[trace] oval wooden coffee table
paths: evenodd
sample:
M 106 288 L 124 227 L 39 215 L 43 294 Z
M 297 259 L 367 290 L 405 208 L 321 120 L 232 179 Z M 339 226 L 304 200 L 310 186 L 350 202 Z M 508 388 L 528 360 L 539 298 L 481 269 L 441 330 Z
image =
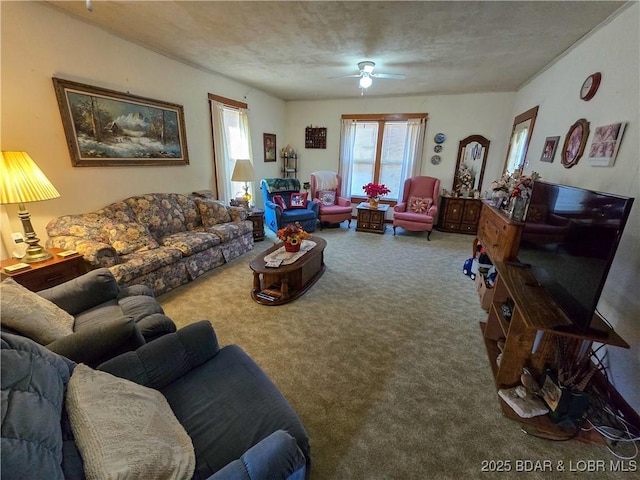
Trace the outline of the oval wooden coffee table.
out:
M 249 266 L 253 272 L 253 287 L 251 295 L 256 302 L 265 305 L 281 305 L 293 301 L 307 291 L 322 275 L 326 268 L 324 263 L 323 252 L 326 246 L 326 241 L 319 237 L 309 237 L 308 240 L 317 243 L 314 247 L 292 264 L 275 267 L 266 267 L 265 257 L 283 246 L 283 243 L 278 243 L 259 255 L 250 262 Z

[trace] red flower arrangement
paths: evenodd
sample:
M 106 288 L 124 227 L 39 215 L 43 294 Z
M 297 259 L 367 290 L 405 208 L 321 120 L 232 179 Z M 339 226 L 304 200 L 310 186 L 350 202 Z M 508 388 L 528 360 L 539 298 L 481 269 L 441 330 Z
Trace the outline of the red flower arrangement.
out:
M 370 198 L 378 198 L 385 195 L 389 194 L 391 191 L 383 184 L 368 183 L 362 187 L 366 194 Z

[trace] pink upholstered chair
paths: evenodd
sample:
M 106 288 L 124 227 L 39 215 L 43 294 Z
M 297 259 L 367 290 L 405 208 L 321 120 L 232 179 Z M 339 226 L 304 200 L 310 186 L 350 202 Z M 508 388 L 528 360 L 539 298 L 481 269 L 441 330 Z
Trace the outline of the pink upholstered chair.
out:
M 317 202 L 319 206 L 319 214 L 320 228 L 322 229 L 323 223 L 340 223 L 348 219 L 348 228 L 350 228 L 352 213 L 351 203 L 349 199 L 340 196 L 342 177 L 334 172 L 324 171 L 315 172 L 310 175 L 311 185 L 311 198 Z
M 430 234 L 433 228 L 434 221 L 437 215 L 437 203 L 440 186 L 440 180 L 436 178 L 425 176 L 418 176 L 409 178 L 405 181 L 403 190 L 402 201 L 394 207 L 393 230 L 396 235 L 396 227 L 400 227 L 410 231 L 427 231 L 427 240 L 430 240 Z

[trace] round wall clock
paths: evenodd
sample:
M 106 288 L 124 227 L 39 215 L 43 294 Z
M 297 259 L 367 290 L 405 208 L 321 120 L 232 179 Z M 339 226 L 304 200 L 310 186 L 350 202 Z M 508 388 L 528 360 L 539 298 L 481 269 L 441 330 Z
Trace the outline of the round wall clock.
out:
M 580 98 L 585 101 L 591 100 L 595 95 L 599 87 L 601 80 L 601 72 L 596 72 L 586 78 L 580 90 Z
M 440 164 L 441 160 L 441 158 L 439 155 L 435 155 L 431 157 L 431 162 L 433 165 L 437 165 Z

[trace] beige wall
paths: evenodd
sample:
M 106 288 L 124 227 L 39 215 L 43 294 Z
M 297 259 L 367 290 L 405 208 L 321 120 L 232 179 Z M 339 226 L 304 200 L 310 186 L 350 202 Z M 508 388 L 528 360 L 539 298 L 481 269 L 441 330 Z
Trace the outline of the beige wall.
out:
M 276 175 L 276 163 L 263 163 L 262 132 L 275 133 L 281 139 L 284 135 L 285 103 L 246 86 L 169 59 L 72 18 L 51 7 L 35 2 L 1 2 L 2 91 L 1 114 L 1 150 L 24 150 L 30 154 L 61 194 L 59 199 L 28 205 L 34 227 L 42 240 L 46 238 L 45 226 L 50 219 L 63 214 L 87 212 L 131 195 L 152 192 L 189 192 L 200 189 L 215 188 L 213 178 L 210 116 L 207 95 L 212 93 L 246 102 L 249 106 L 257 178 Z M 190 165 L 161 167 L 72 167 L 52 83 L 53 76 L 184 105 Z M 17 216 L 17 206 L 2 207 L 2 231 L 5 239 L 11 231 L 23 231 Z
M 396 113 L 428 113 L 428 119 L 422 163 L 422 174 L 440 178 L 444 189 L 452 189 L 459 141 L 472 134 L 483 135 L 491 141 L 483 185 L 483 189 L 487 189 L 491 180 L 501 172 L 505 159 L 512 119 L 514 93 L 487 93 L 477 94 L 380 98 L 364 96 L 346 100 L 324 101 L 305 101 L 287 102 L 287 137 L 292 146 L 296 147 L 300 153 L 299 161 L 300 179 L 307 179 L 313 171 L 324 169 L 338 170 L 340 134 L 340 120 L 342 114 Z M 327 127 L 327 149 L 304 149 L 304 131 L 308 125 Z M 434 153 L 434 136 L 441 131 L 447 137 L 440 154 L 442 161 L 438 166 L 433 165 L 430 160 Z M 354 79 L 353 90 L 357 93 L 357 83 Z

